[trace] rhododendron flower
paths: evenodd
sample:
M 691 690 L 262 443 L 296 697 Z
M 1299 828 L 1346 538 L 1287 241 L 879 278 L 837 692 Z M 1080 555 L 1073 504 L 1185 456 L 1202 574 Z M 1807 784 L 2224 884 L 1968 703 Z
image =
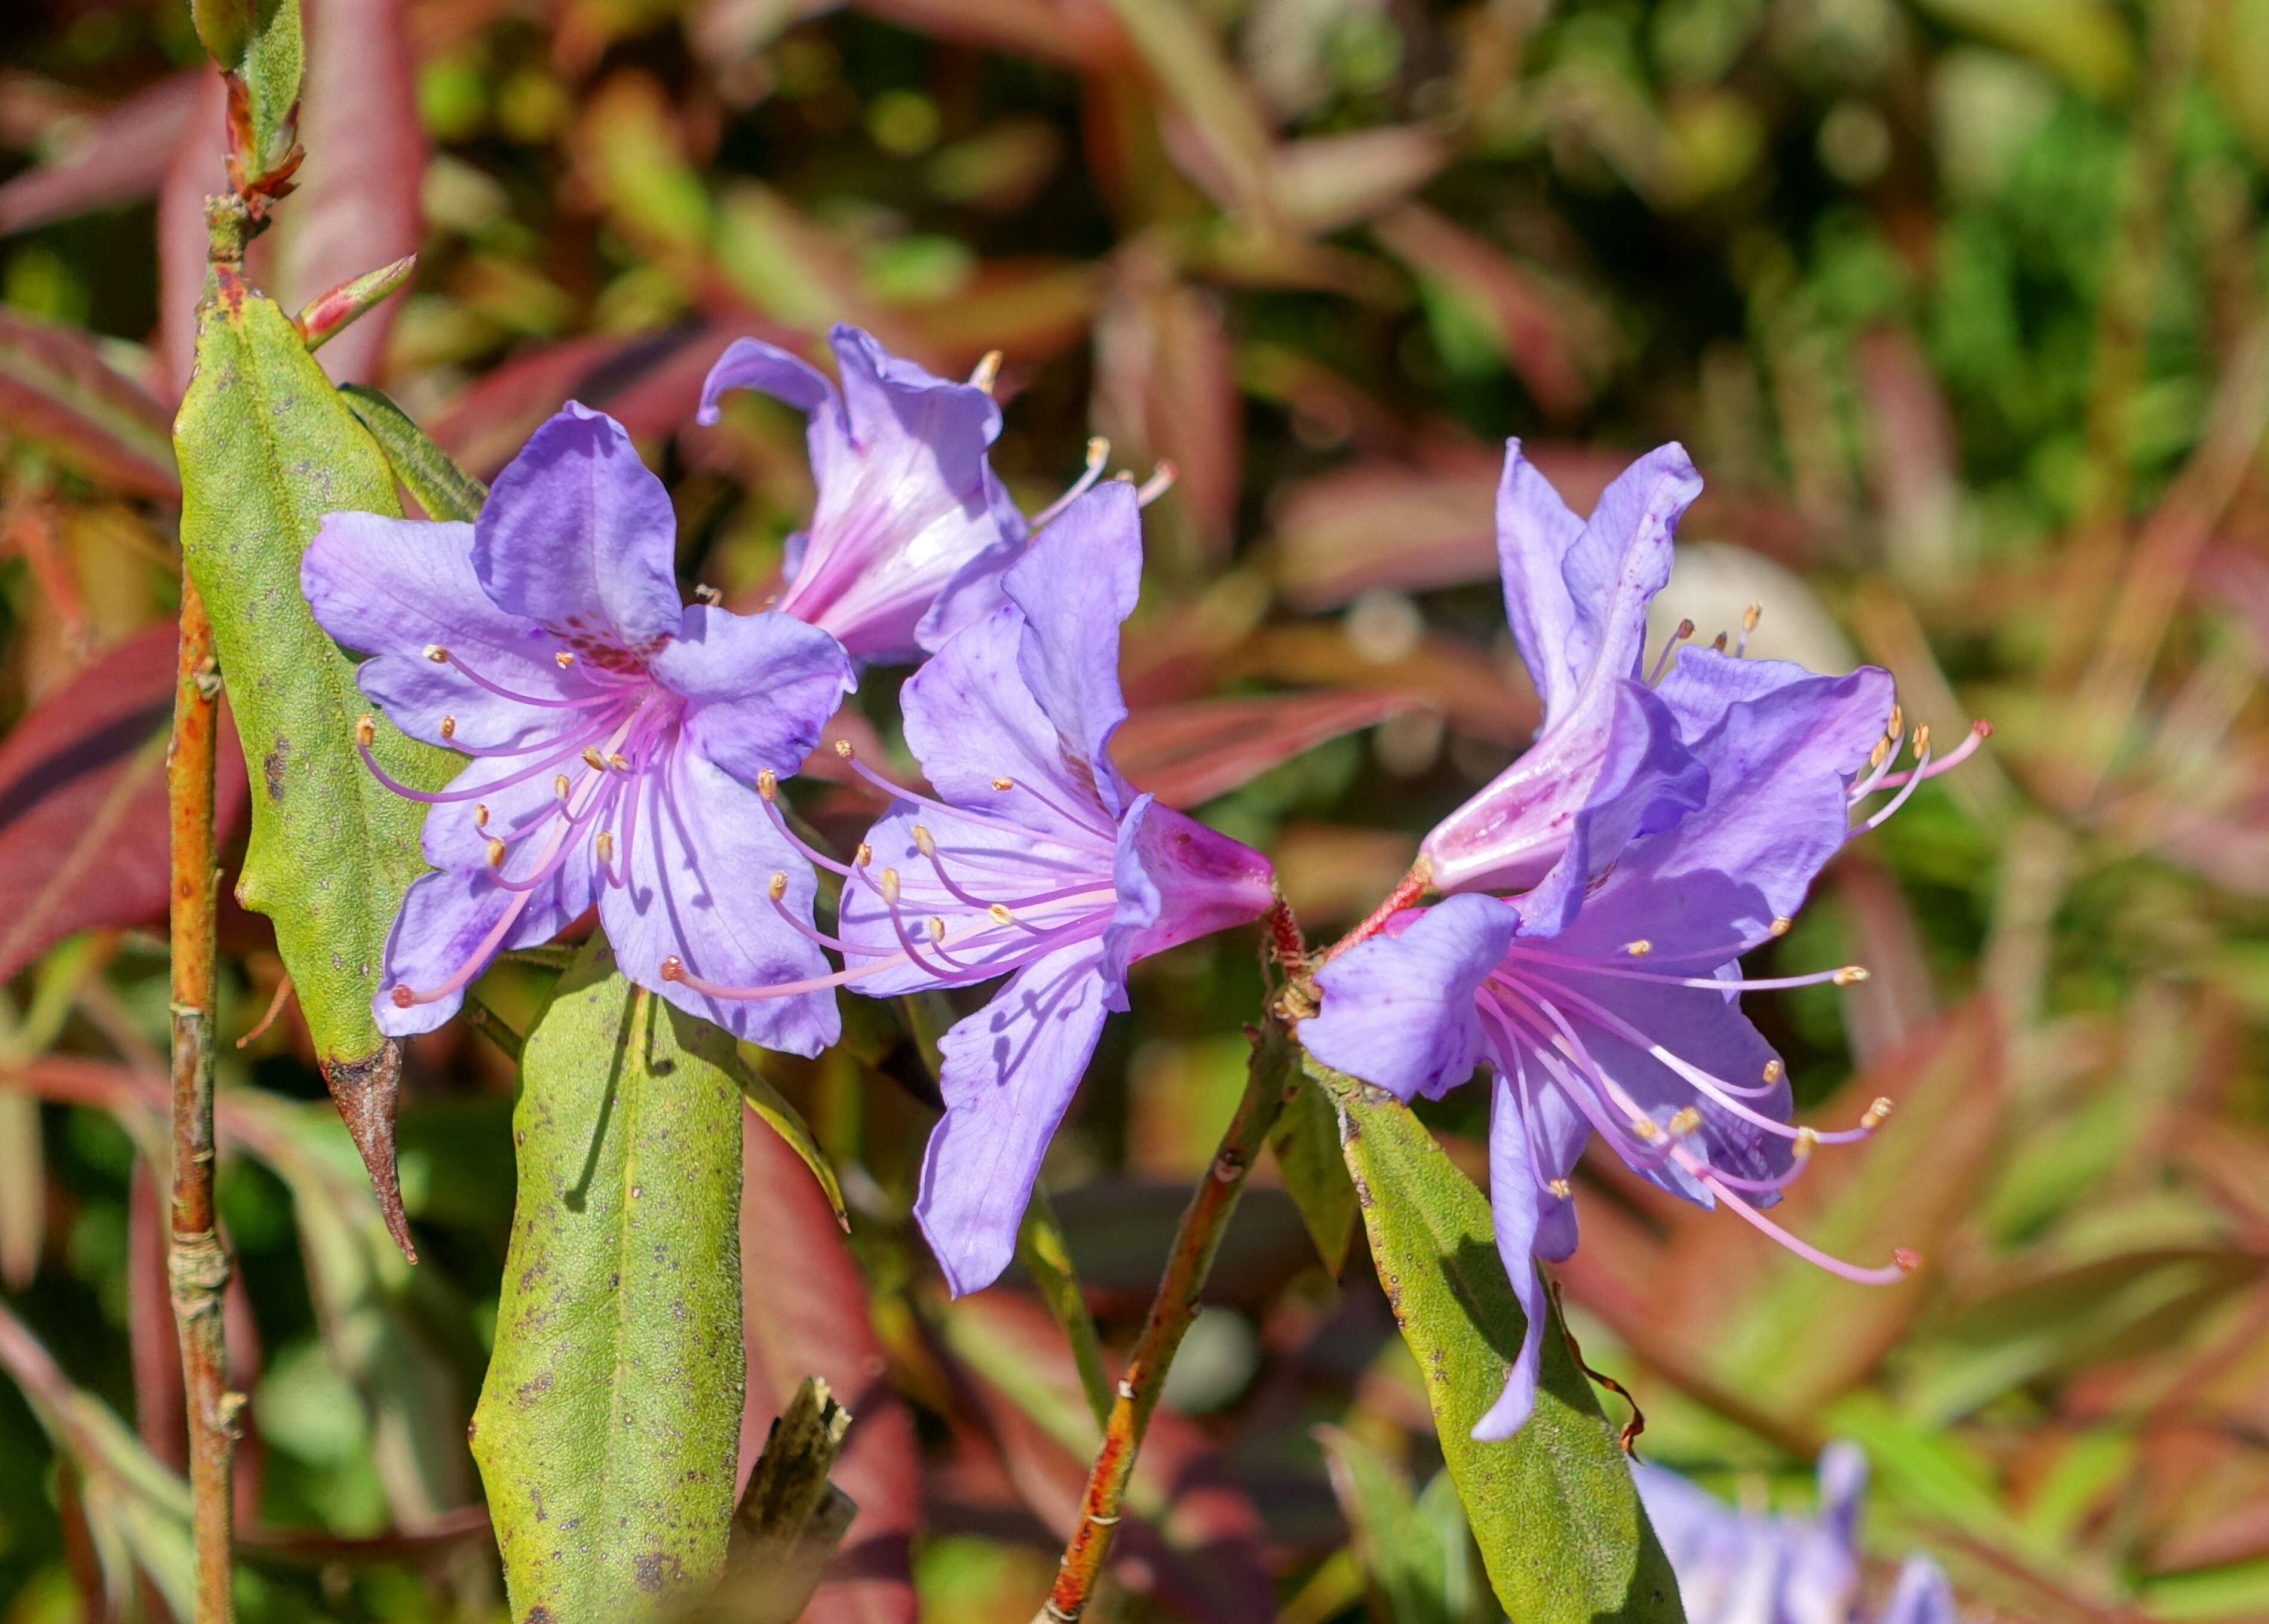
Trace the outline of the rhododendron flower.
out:
M 795 355 L 756 339 L 737 339 L 713 365 L 704 385 L 698 420 L 716 422 L 720 396 L 735 388 L 760 389 L 809 414 L 808 443 L 817 498 L 810 526 L 790 538 L 786 561 L 787 585 L 774 607 L 827 630 L 859 661 L 913 660 L 997 600 L 984 589 L 1014 559 L 1025 540 L 1026 523 L 989 465 L 986 453 L 1002 426 L 999 408 L 986 388 L 937 378 L 913 362 L 890 355 L 864 331 L 840 324 L 831 333 L 841 387 Z
M 809 919 L 813 878 L 779 835 L 752 786 L 760 773 L 794 771 L 852 682 L 846 654 L 828 633 L 780 612 L 743 616 L 681 601 L 673 567 L 676 522 L 668 496 L 616 422 L 573 402 L 540 428 L 498 480 L 476 524 L 418 522 L 347 511 L 327 515 L 302 564 L 302 587 L 319 622 L 342 646 L 372 654 L 357 673 L 360 688 L 408 734 L 474 758 L 445 791 L 425 792 L 385 779 L 390 789 L 429 804 L 423 850 L 436 871 L 412 884 L 389 937 L 374 1011 L 381 1030 L 401 1036 L 436 1028 L 460 1006 L 465 987 L 504 949 L 545 941 L 595 904 L 619 964 L 632 980 L 765 1046 L 811 1055 L 836 1038 L 839 1016 L 827 993 L 758 1005 L 716 1002 L 660 972 L 665 958 L 725 980 L 786 979 L 824 972 L 824 960 L 782 912 Z M 764 896 L 761 875 L 788 869 L 781 897 Z
M 1688 1624 L 1862 1624 L 1858 1523 L 1867 1463 L 1857 1446 L 1838 1439 L 1823 1449 L 1817 1467 L 1820 1508 L 1816 1517 L 1736 1510 L 1666 1467 L 1637 1462 L 1632 1470 L 1643 1505 L 1677 1577 Z M 1958 1624 L 1955 1598 L 1943 1570 L 1928 1556 L 1916 1553 L 1902 1564 L 1890 1597 L 1874 1624 Z
M 1120 623 L 1135 605 L 1141 564 L 1137 492 L 1112 483 L 1076 499 L 1002 577 L 1003 604 L 947 641 L 901 690 L 905 736 L 935 793 L 920 796 L 862 771 L 898 799 L 850 865 L 805 853 L 844 876 L 839 937 L 813 937 L 846 956 L 846 969 L 823 980 L 879 997 L 1011 977 L 988 1004 L 945 1034 L 942 1087 L 948 1111 L 928 1142 L 916 1214 L 957 1294 L 987 1286 L 1008 1263 L 1044 1152 L 1093 1052 L 1107 1012 L 1126 1009 L 1127 967 L 1141 957 L 1260 916 L 1272 904 L 1272 873 L 1266 858 L 1134 790 L 1110 760 L 1110 739 L 1127 715 L 1117 675 Z M 782 997 L 796 987 L 724 986 L 703 980 L 699 989 L 721 999 Z

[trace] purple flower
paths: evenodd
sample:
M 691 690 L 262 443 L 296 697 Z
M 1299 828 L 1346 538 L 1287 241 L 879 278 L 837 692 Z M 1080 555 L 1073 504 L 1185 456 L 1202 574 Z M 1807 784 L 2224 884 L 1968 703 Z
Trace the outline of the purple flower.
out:
M 1823 1449 L 1818 1465 L 1820 1513 L 1815 1518 L 1747 1511 L 1727 1506 L 1675 1473 L 1654 1465 L 1634 1464 L 1633 1473 L 1643 1504 L 1676 1575 L 1689 1624 L 1861 1624 L 1857 1526 L 1867 1464 L 1856 1446 L 1838 1439 Z M 1908 1556 L 1877 1624 L 1959 1624 L 1954 1597 L 1942 1569 L 1929 1556 Z
M 704 385 L 698 421 L 716 422 L 719 396 L 734 388 L 758 388 L 809 414 L 808 443 L 818 496 L 810 527 L 790 538 L 786 563 L 789 584 L 774 607 L 832 633 L 855 660 L 891 661 L 916 658 L 998 600 L 987 588 L 1018 553 L 1026 537 L 1025 521 L 989 467 L 986 452 L 1001 428 L 999 409 L 986 388 L 938 379 L 911 361 L 891 356 L 863 331 L 840 324 L 831 333 L 842 386 L 787 351 L 747 337 L 735 342 L 713 367 Z
M 477 524 L 417 522 L 350 512 L 329 513 L 303 559 L 302 587 L 318 620 L 341 645 L 372 654 L 357 673 L 360 689 L 409 734 L 474 758 L 445 791 L 431 794 L 385 780 L 396 792 L 431 804 L 423 849 L 436 869 L 411 886 L 389 938 L 375 1013 L 381 1030 L 398 1036 L 434 1029 L 459 1007 L 464 987 L 503 949 L 545 941 L 595 904 L 619 963 L 632 980 L 765 1046 L 813 1054 L 838 1036 L 837 1011 L 826 994 L 753 1006 L 713 1001 L 661 973 L 666 957 L 724 980 L 788 979 L 824 971 L 824 959 L 782 910 L 808 920 L 813 879 L 779 835 L 750 780 L 795 770 L 852 681 L 846 657 L 830 635 L 784 613 L 743 616 L 681 602 L 673 568 L 676 522 L 667 494 L 613 420 L 572 402 L 539 429 L 498 480 Z M 788 868 L 786 902 L 758 897 L 750 875 Z
M 1011 978 L 987 1006 L 954 1026 L 942 1042 L 946 1115 L 929 1140 L 916 1214 L 957 1294 L 987 1286 L 1007 1264 L 1042 1155 L 1095 1047 L 1106 1013 L 1127 1008 L 1127 970 L 1134 960 L 1260 916 L 1272 904 L 1272 870 L 1261 855 L 1134 791 L 1110 760 L 1109 740 L 1127 714 L 1117 676 L 1120 624 L 1135 603 L 1141 562 L 1136 491 L 1111 483 L 1074 501 L 1002 578 L 1003 604 L 950 639 L 901 690 L 905 736 L 935 793 L 920 797 L 868 773 L 898 798 L 850 866 L 807 853 L 844 876 L 839 939 L 816 938 L 845 953 L 847 969 L 830 979 L 876 997 Z M 719 997 L 770 997 L 788 989 L 709 987 Z

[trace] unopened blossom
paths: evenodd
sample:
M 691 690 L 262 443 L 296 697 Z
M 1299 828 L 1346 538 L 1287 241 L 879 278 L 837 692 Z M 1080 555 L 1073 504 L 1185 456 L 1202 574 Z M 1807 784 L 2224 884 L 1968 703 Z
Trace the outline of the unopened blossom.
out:
M 1855 1445 L 1838 1439 L 1824 1448 L 1817 1466 L 1820 1508 L 1815 1517 L 1736 1510 L 1666 1467 L 1641 1463 L 1632 1467 L 1640 1498 L 1678 1581 L 1688 1624 L 1957 1624 L 1959 1615 L 1945 1573 L 1931 1557 L 1918 1553 L 1906 1558 L 1881 1611 L 1870 1614 L 1862 1608 L 1858 1524 L 1866 1473 L 1866 1458 Z
M 896 799 L 848 865 L 806 853 L 844 876 L 839 938 L 814 937 L 844 954 L 846 968 L 826 980 L 877 997 L 1010 978 L 988 1003 L 944 1035 L 941 1085 L 948 1110 L 928 1142 L 916 1214 L 957 1294 L 987 1286 L 1008 1263 L 1044 1152 L 1087 1066 L 1108 1012 L 1126 1009 L 1127 968 L 1137 959 L 1260 916 L 1272 903 L 1272 870 L 1263 856 L 1134 790 L 1110 759 L 1110 740 L 1127 713 L 1117 675 L 1120 624 L 1135 604 L 1141 563 L 1137 492 L 1111 483 L 1076 499 L 1003 576 L 1001 606 L 950 638 L 901 690 L 905 736 L 934 792 L 921 796 L 868 773 Z M 718 999 L 777 997 L 792 988 L 700 985 Z
M 911 361 L 891 355 L 859 328 L 839 324 L 831 335 L 841 386 L 791 353 L 753 338 L 738 339 L 722 354 L 705 381 L 698 420 L 716 422 L 721 395 L 737 388 L 760 389 L 809 414 L 808 444 L 817 497 L 810 525 L 790 538 L 786 561 L 787 586 L 774 607 L 831 631 L 856 660 L 878 661 L 915 659 L 998 598 L 987 590 L 1025 542 L 1026 522 L 988 465 L 987 450 L 1002 426 L 999 408 L 986 388 L 937 378 Z
M 795 979 L 826 969 L 806 929 L 814 887 L 811 874 L 781 838 L 752 786 L 761 774 L 794 771 L 852 682 L 848 661 L 831 635 L 785 613 L 743 616 L 681 601 L 673 565 L 676 526 L 669 498 L 615 421 L 572 402 L 541 427 L 499 478 L 476 524 L 419 522 L 350 512 L 329 514 L 304 558 L 301 585 L 318 620 L 342 646 L 371 654 L 357 672 L 360 689 L 406 734 L 473 758 L 446 790 L 428 793 L 384 779 L 392 790 L 429 804 L 423 851 L 436 870 L 412 884 L 389 937 L 374 1015 L 395 1036 L 432 1030 L 459 1008 L 465 988 L 502 950 L 545 941 L 595 904 L 619 964 L 633 981 L 768 1047 L 814 1054 L 838 1036 L 836 1008 L 826 993 L 760 1004 L 719 1003 L 660 973 L 665 958 L 726 981 Z M 761 875 L 787 870 L 780 897 L 766 897 Z

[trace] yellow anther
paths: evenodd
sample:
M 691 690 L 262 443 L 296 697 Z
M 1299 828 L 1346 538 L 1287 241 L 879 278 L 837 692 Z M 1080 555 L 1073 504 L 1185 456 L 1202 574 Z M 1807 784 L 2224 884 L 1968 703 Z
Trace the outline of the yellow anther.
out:
M 926 920 L 926 930 L 931 942 L 935 945 L 942 945 L 945 940 L 946 926 L 942 917 L 932 915 Z
M 874 853 L 870 843 L 861 842 L 854 853 L 854 866 L 863 868 L 870 863 Z
M 477 803 L 474 809 L 474 816 L 477 827 L 485 828 L 489 823 L 491 815 L 488 807 L 484 803 Z
M 1547 1187 L 1548 1192 L 1556 1198 L 1563 1200 L 1570 1199 L 1572 1192 L 1570 1181 L 1564 1178 L 1556 1178 L 1548 1182 Z
M 1877 741 L 1868 757 L 1868 765 L 1871 770 L 1881 766 L 1890 753 L 1893 740 L 1887 736 Z
M 935 856 L 935 845 L 931 832 L 924 824 L 914 824 L 912 833 L 914 843 L 919 852 L 926 857 Z
M 1685 1137 L 1696 1132 L 1702 1125 L 1702 1114 L 1696 1107 L 1689 1104 L 1675 1113 L 1668 1125 L 1670 1132 L 1675 1136 Z
M 491 838 L 486 843 L 485 850 L 487 864 L 492 867 L 500 867 L 505 859 L 507 844 L 500 838 Z
M 1902 705 L 1895 701 L 1888 718 L 1885 729 L 1885 735 L 1887 739 L 1896 742 L 1903 731 L 1903 712 Z
M 987 913 L 996 923 L 1005 926 L 1014 923 L 1014 916 L 1010 909 L 1005 904 L 995 903 L 988 906 Z
M 1918 724 L 1913 732 L 1913 749 L 1918 757 L 1928 752 L 1930 742 L 1930 729 L 1927 724 Z
M 1746 609 L 1742 617 L 1742 628 L 1745 632 L 1754 631 L 1761 619 L 1763 609 L 1761 604 L 1751 604 Z
M 429 661 L 438 664 L 447 664 L 449 659 L 448 651 L 442 646 L 436 644 L 427 646 L 423 652 L 425 656 Z
M 785 870 L 775 870 L 771 876 L 768 884 L 768 894 L 772 900 L 779 901 L 784 897 L 787 889 L 788 877 Z
M 977 364 L 969 379 L 969 385 L 989 395 L 993 392 L 1003 359 L 1003 353 L 998 350 L 986 351 Z
M 838 739 L 834 744 L 834 749 L 839 757 L 847 760 L 853 758 L 855 749 L 848 739 Z
M 446 714 L 441 718 L 440 732 L 444 739 L 453 739 L 456 729 L 456 720 L 454 715 Z
M 572 651 L 563 650 L 557 653 L 554 657 L 556 664 L 562 669 L 566 669 L 573 664 L 575 656 Z
M 1637 939 L 1625 944 L 1622 950 L 1630 956 L 1638 957 L 1646 956 L 1652 949 L 1651 941 L 1647 939 Z
M 1762 1069 L 1762 1080 L 1768 1084 L 1778 1081 L 1783 1074 L 1784 1069 L 1783 1062 L 1777 1057 L 1767 1062 Z
M 898 900 L 900 890 L 899 876 L 895 867 L 884 867 L 880 877 L 880 890 L 886 903 L 894 906 Z
M 1868 1107 L 1861 1118 L 1861 1126 L 1871 1130 L 1880 1126 L 1892 1112 L 1895 1103 L 1888 1096 L 1878 1096 Z
M 1662 1133 L 1661 1126 L 1649 1118 L 1636 1117 L 1630 1119 L 1630 1130 L 1636 1137 L 1644 1141 L 1652 1142 L 1659 1139 Z
M 777 773 L 774 770 L 767 768 L 760 771 L 756 782 L 756 786 L 761 796 L 769 802 L 776 801 L 778 782 Z
M 1769 927 L 1769 934 L 1775 938 L 1785 936 L 1792 927 L 1793 922 L 1792 919 L 1784 916 L 1774 918 Z
M 628 772 L 631 764 L 626 757 L 619 753 L 609 755 L 608 764 L 618 771 Z
M 572 791 L 572 784 L 566 774 L 561 773 L 554 775 L 554 787 L 556 795 L 562 800 L 567 799 Z
M 1804 1126 L 1797 1129 L 1792 1148 L 1792 1155 L 1794 1161 L 1801 1162 L 1809 1157 L 1819 1144 L 1817 1131 L 1808 1126 Z
M 596 834 L 594 840 L 595 851 L 599 861 L 603 865 L 611 865 L 614 858 L 615 842 L 612 831 L 602 830 Z
M 704 583 L 696 585 L 693 590 L 693 595 L 697 602 L 707 606 L 714 607 L 721 604 L 723 597 L 721 588 Z
M 1835 971 L 1832 979 L 1834 985 L 1840 987 L 1851 985 L 1867 980 L 1870 972 L 1862 965 L 1848 965 Z
M 587 746 L 582 749 L 580 757 L 585 764 L 595 771 L 603 771 L 607 764 L 595 747 Z
M 356 724 L 356 734 L 358 743 L 365 748 L 369 748 L 374 742 L 375 734 L 374 718 L 369 713 L 366 712 L 359 717 Z
M 997 791 L 1006 791 L 1014 787 L 1013 780 L 1007 777 L 996 777 L 992 781 L 992 786 Z

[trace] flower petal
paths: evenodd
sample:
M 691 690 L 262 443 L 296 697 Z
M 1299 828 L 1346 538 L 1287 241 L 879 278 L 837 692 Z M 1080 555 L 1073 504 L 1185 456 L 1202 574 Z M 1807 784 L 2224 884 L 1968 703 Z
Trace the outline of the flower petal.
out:
M 736 779 L 750 783 L 765 769 L 789 776 L 817 745 L 822 729 L 855 680 L 843 650 L 831 635 L 787 615 L 772 612 L 744 616 L 697 603 L 684 611 L 683 631 L 657 653 L 649 668 L 655 682 L 689 700 L 683 724 L 686 742 Z
M 832 382 L 825 375 L 797 356 L 761 340 L 744 336 L 733 342 L 713 365 L 703 385 L 696 421 L 706 425 L 716 424 L 721 415 L 718 402 L 722 395 L 735 388 L 750 388 L 765 392 L 808 414 L 832 402 L 839 425 L 840 399 Z
M 425 651 L 442 646 L 502 688 L 550 702 L 587 697 L 592 690 L 582 672 L 561 670 L 551 659 L 558 641 L 531 620 L 499 609 L 482 591 L 471 565 L 472 525 L 404 520 L 355 511 L 326 514 L 301 563 L 301 587 L 318 622 L 342 646 L 372 654 L 356 671 L 358 685 L 401 729 L 428 742 L 491 748 L 517 743 L 559 725 L 572 713 L 551 706 L 518 704 L 472 682 L 455 661 L 436 664 Z M 447 734 L 440 729 L 444 715 L 454 720 Z
M 1046 1149 L 1075 1092 L 1097 1043 L 1106 1014 L 1106 990 L 1098 944 L 1083 943 L 1051 955 L 1016 974 L 985 1008 L 953 1026 L 941 1043 L 946 1114 L 934 1130 L 927 1149 L 916 1215 L 957 1296 L 991 1285 L 1013 1256 L 1016 1236 Z
M 1677 718 L 1682 735 L 1690 741 L 1700 739 L 1718 726 L 1732 705 L 1763 698 L 1795 683 L 1820 680 L 1820 675 L 1792 661 L 1739 657 L 1713 649 L 1681 647 L 1655 691 Z
M 1107 756 L 1110 738 L 1127 714 L 1119 679 L 1120 626 L 1135 606 L 1140 587 L 1142 548 L 1138 500 L 1131 484 L 1112 480 L 1079 497 L 1032 543 L 1003 579 L 1006 594 L 1023 613 L 1030 629 L 1019 657 L 1025 684 L 1061 736 L 1065 755 L 1092 775 L 1097 795 L 1115 820 L 1134 794 Z
M 1571 663 L 1571 630 L 1577 614 L 1563 572 L 1567 555 L 1585 533 L 1585 526 L 1523 452 L 1519 439 L 1506 441 L 1506 455 L 1497 500 L 1497 542 L 1508 621 L 1517 648 L 1543 703 L 1547 727 L 1571 699 L 1584 673 Z
M 1508 1080 L 1496 1078 L 1491 1098 L 1489 1194 L 1497 1246 L 1526 1321 L 1521 1346 L 1509 1370 L 1502 1395 L 1473 1427 L 1471 1436 L 1480 1441 L 1504 1441 L 1516 1435 L 1533 1414 L 1547 1313 L 1545 1296 L 1534 1255 L 1541 1200 L 1546 1193 L 1538 1184 L 1520 1105 Z
M 1606 487 L 1580 538 L 1567 554 L 1563 571 L 1575 612 L 1567 631 L 1569 665 L 1588 683 L 1595 675 L 1640 677 L 1649 603 L 1668 579 L 1674 558 L 1673 535 L 1681 513 L 1701 492 L 1702 482 L 1684 448 L 1673 441 L 1637 460 Z
M 466 871 L 429 873 L 410 885 L 388 937 L 383 958 L 384 972 L 371 1008 L 379 1029 L 390 1037 L 405 1037 L 438 1029 L 460 1009 L 469 975 L 450 993 L 403 1009 L 394 1002 L 393 993 L 397 985 L 422 990 L 442 985 L 477 956 L 482 970 L 500 952 L 549 941 L 588 907 L 588 895 L 578 901 L 569 895 L 574 886 L 548 885 L 529 895 L 527 902 L 497 886 L 485 868 Z M 496 927 L 517 905 L 517 912 L 499 934 Z
M 1162 811 L 1148 794 L 1138 796 L 1120 821 L 1112 870 L 1117 897 L 1112 918 L 1102 936 L 1102 971 L 1106 985 L 1106 1007 L 1119 1011 L 1127 1008 L 1124 984 L 1130 966 L 1137 956 L 1137 941 L 1158 919 L 1165 901 L 1159 885 L 1150 874 L 1140 850 L 1143 831 L 1154 816 Z
M 1139 959 L 1261 917 L 1275 901 L 1273 867 L 1264 855 L 1171 808 L 1154 803 L 1147 794 L 1141 801 L 1150 803 L 1132 843 L 1121 852 L 1134 857 L 1147 877 L 1149 891 L 1159 899 L 1133 942 L 1131 958 Z M 1124 866 L 1120 869 L 1122 896 L 1129 891 Z
M 1493 897 L 1464 895 L 1427 910 L 1400 935 L 1374 937 L 1319 970 L 1316 978 L 1324 994 L 1320 1013 L 1300 1023 L 1301 1043 L 1327 1065 L 1408 1099 L 1420 1095 L 1434 1098 L 1468 1078 L 1489 1051 L 1474 1003 L 1476 991 L 1504 956 L 1519 919 L 1512 910 Z
M 811 1057 L 839 1036 L 839 1018 L 831 989 L 765 1000 L 717 1000 L 661 977 L 661 960 L 675 954 L 696 976 L 735 987 L 770 985 L 828 976 L 832 971 L 816 944 L 784 919 L 769 897 L 766 881 L 777 871 L 787 876 L 783 907 L 809 923 L 815 887 L 809 867 L 780 836 L 752 790 L 694 750 L 680 748 L 636 780 L 635 822 L 616 823 L 617 873 L 626 869 L 626 885 L 602 887 L 599 908 L 610 942 L 625 976 L 681 1008 L 764 1047 Z
M 984 621 L 957 634 L 902 687 L 900 698 L 906 742 L 943 801 L 1032 830 L 1035 838 L 1108 852 L 1117 843 L 1117 815 L 1105 812 L 1087 774 L 1067 765 L 1061 735 L 1025 683 L 1022 657 L 1026 632 L 1022 610 L 1006 604 Z
M 1959 1624 L 1959 1613 L 1952 1589 L 1941 1567 L 1926 1554 L 1910 1554 L 1901 1568 L 1891 1598 L 1877 1624 Z
M 604 664 L 610 654 L 643 657 L 680 628 L 683 608 L 674 572 L 676 517 L 663 484 L 642 464 L 626 432 L 613 419 L 572 401 L 538 429 L 496 481 L 477 523 L 472 562 L 485 592 L 502 609 L 538 621 L 574 649 Z

